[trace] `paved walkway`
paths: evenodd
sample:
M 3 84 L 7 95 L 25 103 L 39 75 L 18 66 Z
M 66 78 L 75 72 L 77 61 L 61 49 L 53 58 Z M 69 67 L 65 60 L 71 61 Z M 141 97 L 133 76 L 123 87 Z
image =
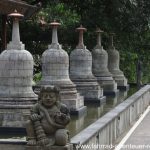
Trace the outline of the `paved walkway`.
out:
M 150 107 L 148 107 L 146 111 L 144 113 L 135 124 L 127 134 L 122 140 L 119 144 L 117 148 L 114 150 L 150 150 Z

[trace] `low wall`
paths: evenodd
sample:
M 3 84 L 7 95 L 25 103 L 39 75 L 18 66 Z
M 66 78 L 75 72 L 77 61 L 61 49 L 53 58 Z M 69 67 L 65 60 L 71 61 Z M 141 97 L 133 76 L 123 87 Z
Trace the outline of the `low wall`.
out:
M 83 130 L 71 139 L 71 142 L 74 146 L 74 150 L 80 150 L 80 149 L 84 150 L 88 149 L 95 150 L 99 149 L 97 147 L 98 145 L 100 150 L 101 150 L 109 148 L 115 143 L 117 139 L 121 137 L 123 133 L 128 130 L 139 117 L 146 109 L 149 106 L 150 102 L 150 85 L 145 86 L 123 102 L 110 111 L 102 117 L 92 124 Z M 80 144 L 81 145 L 91 146 L 87 148 L 85 147 L 80 148 Z

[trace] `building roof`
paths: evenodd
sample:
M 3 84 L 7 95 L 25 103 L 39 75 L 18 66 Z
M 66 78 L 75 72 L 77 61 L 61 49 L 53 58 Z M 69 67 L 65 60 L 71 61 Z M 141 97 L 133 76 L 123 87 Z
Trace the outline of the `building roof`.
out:
M 11 13 L 14 12 L 15 8 L 17 11 L 18 12 L 24 15 L 25 19 L 29 18 L 30 17 L 36 12 L 38 11 L 39 7 L 35 6 L 36 5 L 31 5 L 24 1 L 20 0 L 0 0 L 0 14 L 6 14 L 6 15 Z

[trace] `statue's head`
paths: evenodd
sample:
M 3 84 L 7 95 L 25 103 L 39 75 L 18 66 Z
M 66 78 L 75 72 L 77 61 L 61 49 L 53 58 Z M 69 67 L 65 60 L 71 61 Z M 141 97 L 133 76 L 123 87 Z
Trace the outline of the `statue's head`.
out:
M 39 96 L 39 99 L 42 104 L 46 107 L 50 107 L 54 105 L 57 105 L 60 100 L 60 89 L 58 87 L 54 86 L 45 86 L 41 87 L 41 88 Z

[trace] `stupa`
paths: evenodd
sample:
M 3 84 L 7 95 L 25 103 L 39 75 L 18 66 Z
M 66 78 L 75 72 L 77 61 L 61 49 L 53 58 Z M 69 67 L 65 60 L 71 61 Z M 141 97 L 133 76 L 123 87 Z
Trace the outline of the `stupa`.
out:
M 20 14 L 16 11 L 8 16 L 13 18 L 12 40 L 7 46 L 7 49 L 3 51 L 0 55 L 0 110 L 1 126 L 5 126 L 5 127 L 9 126 L 14 127 L 22 127 L 24 124 L 24 119 L 25 121 L 28 117 L 30 113 L 30 109 L 37 101 L 37 95 L 33 92 L 32 87 L 33 68 L 33 64 L 34 64 L 32 55 L 26 50 L 24 44 L 20 41 L 19 26 L 19 18 L 23 17 L 24 16 Z
M 101 44 L 101 34 L 104 32 L 98 28 L 96 32 L 97 34 L 97 44 L 93 50 L 92 51 L 92 58 L 93 56 L 92 63 L 92 69 L 93 73 L 97 79 L 98 83 L 100 84 L 104 91 L 104 95 L 116 95 L 118 93 L 117 86 L 116 82 L 114 81 L 111 73 L 109 72 L 108 67 L 108 55 L 106 51 L 104 50 L 102 45 Z
M 81 95 L 83 95 L 85 99 L 85 101 L 90 102 L 100 102 L 105 101 L 105 97 L 103 95 L 103 90 L 99 85 L 96 78 L 95 77 L 92 72 L 92 57 L 91 52 L 87 49 L 86 48 L 83 42 L 83 32 L 87 29 L 81 26 L 78 29 L 77 27 L 77 31 L 79 31 L 79 42 L 75 49 L 71 52 L 70 57 L 70 77 L 72 81 L 76 84 L 77 88 Z
M 110 36 L 110 42 L 109 47 L 107 53 L 108 51 L 108 68 L 111 73 L 112 74 L 114 79 L 117 83 L 118 89 L 122 90 L 121 89 L 127 90 L 129 87 L 128 83 L 127 85 L 127 80 L 124 75 L 122 71 L 121 71 L 119 67 L 120 63 L 120 56 L 118 50 L 116 50 L 113 44 L 113 39 L 114 33 L 111 33 Z
M 69 109 L 70 107 L 71 114 L 80 114 L 86 111 L 86 106 L 84 106 L 84 100 L 83 96 L 80 96 L 76 89 L 76 85 L 70 80 L 69 75 L 69 57 L 66 51 L 63 50 L 58 42 L 57 29 L 60 24 L 60 23 L 57 22 L 55 21 L 50 24 L 52 27 L 52 41 L 51 45 L 49 45 L 47 50 L 42 54 L 42 77 L 41 81 L 37 84 L 37 87 L 39 87 L 47 85 L 54 85 L 60 87 L 61 99 L 62 102 L 68 106 Z

